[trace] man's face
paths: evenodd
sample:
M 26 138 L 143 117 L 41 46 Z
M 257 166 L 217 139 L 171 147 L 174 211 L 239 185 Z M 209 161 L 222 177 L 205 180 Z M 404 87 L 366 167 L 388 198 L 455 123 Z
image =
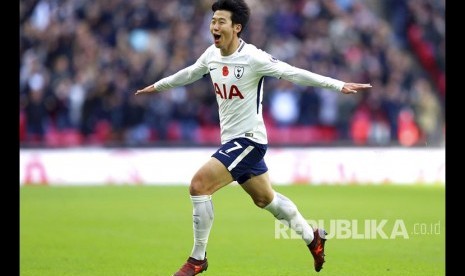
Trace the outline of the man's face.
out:
M 229 48 L 230 49 L 235 38 L 237 38 L 237 34 L 241 29 L 241 25 L 237 24 L 233 25 L 231 18 L 231 12 L 223 10 L 217 10 L 213 15 L 210 25 L 210 30 L 213 36 L 215 46 L 223 51 L 228 52 Z

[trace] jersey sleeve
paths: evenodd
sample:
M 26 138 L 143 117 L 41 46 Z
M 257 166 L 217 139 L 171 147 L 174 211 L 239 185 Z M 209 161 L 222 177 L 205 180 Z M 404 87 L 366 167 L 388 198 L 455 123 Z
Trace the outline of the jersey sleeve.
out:
M 307 70 L 296 67 L 275 58 L 273 56 L 262 50 L 257 49 L 257 53 L 252 56 L 251 64 L 252 64 L 255 71 L 266 76 L 271 76 L 280 79 L 284 79 L 299 85 L 306 86 L 313 86 L 331 89 L 337 91 L 341 91 L 344 84 L 344 82 L 339 80 L 311 72 Z
M 198 80 L 208 73 L 208 67 L 206 62 L 206 58 L 208 50 L 207 50 L 197 59 L 195 63 L 185 68 L 180 70 L 177 72 L 154 83 L 154 87 L 155 87 L 157 91 L 162 91 L 177 87 L 186 85 L 194 82 Z

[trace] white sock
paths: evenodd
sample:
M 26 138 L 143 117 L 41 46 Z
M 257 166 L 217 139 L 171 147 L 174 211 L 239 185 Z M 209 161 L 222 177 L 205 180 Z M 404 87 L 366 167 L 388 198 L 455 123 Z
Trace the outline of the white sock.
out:
M 206 248 L 208 241 L 210 230 L 212 226 L 214 216 L 211 195 L 202 195 L 200 196 L 191 196 L 191 200 L 193 205 L 193 225 L 194 245 L 190 256 L 198 260 L 205 260 Z
M 275 195 L 271 203 L 263 208 L 267 210 L 273 214 L 275 218 L 279 220 L 283 223 L 288 226 L 292 229 L 299 235 L 300 235 L 307 245 L 310 244 L 314 237 L 313 230 L 311 226 L 306 221 L 298 210 L 296 206 L 290 199 L 279 193 L 275 192 Z

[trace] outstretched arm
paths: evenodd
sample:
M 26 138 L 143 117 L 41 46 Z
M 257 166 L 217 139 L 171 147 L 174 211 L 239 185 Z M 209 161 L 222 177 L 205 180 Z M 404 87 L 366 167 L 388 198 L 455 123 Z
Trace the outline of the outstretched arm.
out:
M 172 75 L 164 78 L 151 85 L 145 87 L 145 88 L 137 90 L 134 95 L 137 95 L 147 93 L 152 93 L 160 91 L 164 91 L 173 88 L 189 84 L 199 79 L 208 72 L 208 68 L 200 61 L 197 61 L 196 63 L 179 71 Z
M 293 66 L 286 62 L 280 61 L 269 54 L 261 50 L 257 50 L 250 58 L 250 62 L 254 70 L 259 74 L 275 77 L 279 79 L 284 79 L 296 84 L 303 86 L 311 86 L 325 88 L 340 92 L 346 94 L 352 94 L 356 93 L 360 90 L 371 88 L 371 84 L 365 83 L 349 83 L 319 74 L 300 68 Z
M 287 68 L 282 75 L 282 78 L 297 84 L 305 86 L 313 86 L 331 89 L 333 90 L 340 91 L 345 94 L 353 94 L 358 92 L 356 91 L 367 89 L 372 87 L 371 84 L 363 83 L 348 83 L 335 79 L 292 66 L 284 63 Z

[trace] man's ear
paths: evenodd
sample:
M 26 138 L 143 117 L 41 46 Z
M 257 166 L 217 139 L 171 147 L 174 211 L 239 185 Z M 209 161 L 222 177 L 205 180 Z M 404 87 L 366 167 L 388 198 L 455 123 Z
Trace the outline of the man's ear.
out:
M 234 27 L 235 30 L 238 34 L 242 29 L 242 25 L 240 24 L 235 24 Z

